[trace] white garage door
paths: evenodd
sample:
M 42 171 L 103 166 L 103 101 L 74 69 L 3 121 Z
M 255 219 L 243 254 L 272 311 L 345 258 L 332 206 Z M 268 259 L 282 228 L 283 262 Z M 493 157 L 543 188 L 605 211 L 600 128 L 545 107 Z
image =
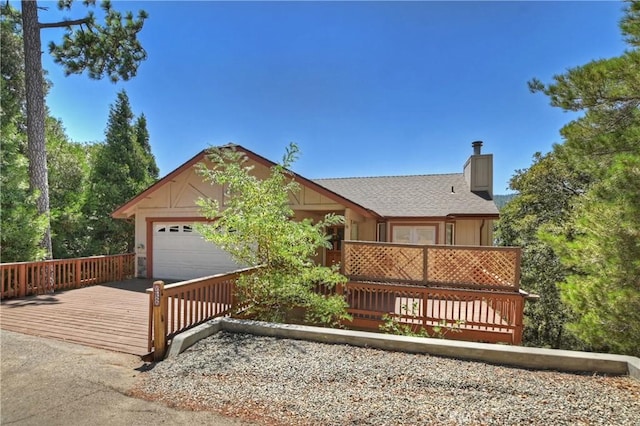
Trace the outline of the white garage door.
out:
M 233 271 L 241 267 L 232 260 L 229 254 L 203 238 L 193 227 L 191 223 L 154 223 L 153 230 L 153 277 L 168 279 L 178 279 L 185 280 Z

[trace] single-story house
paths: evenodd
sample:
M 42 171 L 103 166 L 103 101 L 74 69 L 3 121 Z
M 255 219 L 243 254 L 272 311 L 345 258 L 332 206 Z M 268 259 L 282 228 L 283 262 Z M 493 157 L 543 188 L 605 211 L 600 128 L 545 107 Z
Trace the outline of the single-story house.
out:
M 296 219 L 309 218 L 318 219 L 331 212 L 345 216 L 345 224 L 330 229 L 334 244 L 332 249 L 326 249 L 319 260 L 328 265 L 340 260 L 340 241 L 345 240 L 376 241 L 421 244 L 466 245 L 492 245 L 493 221 L 498 218 L 498 210 L 493 201 L 493 154 L 481 154 L 482 141 L 473 142 L 473 152 L 459 173 L 403 176 L 338 178 L 334 179 L 309 179 L 294 173 L 294 179 L 301 185 L 300 193 L 291 195 L 291 203 Z M 216 199 L 223 205 L 224 189 L 203 181 L 194 166 L 200 162 L 208 163 L 207 151 L 203 150 L 112 213 L 113 218 L 135 219 L 136 273 L 137 277 L 176 279 L 188 279 L 226 272 L 238 268 L 228 254 L 211 243 L 204 241 L 192 226 L 194 222 L 205 221 L 196 202 L 201 197 Z M 273 162 L 239 145 L 234 145 L 235 149 L 246 154 L 256 176 L 266 176 Z

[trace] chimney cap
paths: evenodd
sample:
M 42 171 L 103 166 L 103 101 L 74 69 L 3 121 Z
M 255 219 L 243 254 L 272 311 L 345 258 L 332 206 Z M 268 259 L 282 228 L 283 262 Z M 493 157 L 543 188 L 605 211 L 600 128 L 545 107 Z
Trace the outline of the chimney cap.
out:
M 474 150 L 474 155 L 480 155 L 481 153 L 481 148 L 483 144 L 483 142 L 481 141 L 475 141 L 471 143 Z

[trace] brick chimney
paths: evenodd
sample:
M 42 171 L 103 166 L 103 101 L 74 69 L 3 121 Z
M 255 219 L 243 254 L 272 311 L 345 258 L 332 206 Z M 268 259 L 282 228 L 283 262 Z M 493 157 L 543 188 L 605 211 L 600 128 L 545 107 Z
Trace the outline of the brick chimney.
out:
M 464 165 L 464 177 L 472 192 L 477 193 L 482 196 L 487 194 L 489 199 L 493 198 L 493 154 L 482 154 L 481 150 L 483 143 L 482 141 L 475 141 L 472 143 L 473 153 Z

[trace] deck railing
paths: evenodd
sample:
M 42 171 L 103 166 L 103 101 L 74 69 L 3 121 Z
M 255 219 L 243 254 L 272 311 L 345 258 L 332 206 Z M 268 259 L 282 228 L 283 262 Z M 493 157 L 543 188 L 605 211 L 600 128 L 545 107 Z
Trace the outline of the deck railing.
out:
M 148 350 L 154 352 L 154 356 L 160 359 L 164 356 L 167 341 L 179 333 L 214 318 L 229 315 L 234 307 L 235 284 L 240 274 L 249 273 L 257 268 L 246 268 L 229 273 L 217 275 L 166 285 L 161 281 L 155 282 L 153 288 L 147 289 L 150 298 L 149 311 Z
M 409 325 L 415 332 L 422 327 L 432 335 L 434 326 L 438 326 L 447 333 L 445 337 L 455 339 L 520 344 L 522 340 L 524 297 L 518 293 L 510 292 L 478 290 L 467 290 L 406 285 L 393 285 L 378 283 L 348 282 L 344 287 L 349 309 L 354 321 L 345 323 L 346 326 L 377 331 L 385 322 L 385 318 L 393 318 L 401 324 Z
M 0 299 L 28 296 L 47 293 L 51 291 L 57 291 L 73 289 L 95 284 L 113 281 L 117 281 L 133 277 L 134 273 L 134 265 L 135 253 L 117 255 L 95 256 L 82 258 L 51 260 L 32 262 L 0 263 Z
M 355 281 L 390 282 L 428 286 L 438 286 L 481 289 L 487 289 L 517 292 L 519 290 L 521 249 L 516 247 L 462 246 L 431 246 L 357 241 L 343 241 L 343 249 L 342 270 L 344 275 Z

